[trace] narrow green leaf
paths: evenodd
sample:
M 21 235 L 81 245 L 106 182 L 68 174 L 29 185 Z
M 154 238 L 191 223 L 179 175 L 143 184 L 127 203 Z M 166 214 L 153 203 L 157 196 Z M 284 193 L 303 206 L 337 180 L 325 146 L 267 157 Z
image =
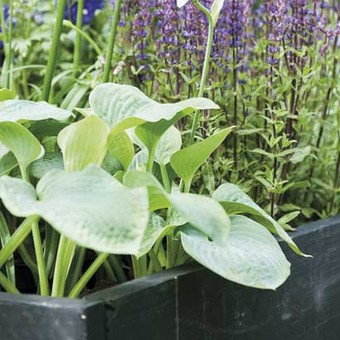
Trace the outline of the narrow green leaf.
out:
M 302 253 L 298 247 L 283 228 L 268 214 L 261 208 L 245 193 L 241 189 L 235 185 L 228 183 L 222 185 L 213 193 L 212 198 L 220 202 L 223 207 L 224 207 L 228 214 L 238 214 L 242 213 L 251 214 L 254 219 L 269 229 L 272 233 L 276 234 L 282 238 L 290 247 L 295 252 L 300 255 L 305 256 L 309 256 Z
M 199 168 L 208 158 L 213 152 L 223 141 L 231 131 L 233 129 L 229 127 L 217 133 L 198 143 L 189 146 L 179 151 L 172 155 L 171 160 L 171 165 L 179 177 L 183 179 L 185 183 L 191 182 L 195 173 Z
M 184 228 L 181 234 L 181 238 L 184 249 L 190 255 L 197 261 L 214 272 L 227 279 L 240 284 L 261 289 L 276 289 L 286 280 L 290 273 L 290 264 L 286 259 L 282 251 L 274 237 L 267 230 L 257 223 L 243 216 L 231 216 L 231 229 L 228 239 L 222 241 L 218 239 L 211 241 L 204 235 L 191 227 Z
M 90 164 L 94 164 L 101 165 L 107 151 L 107 142 L 109 134 L 109 128 L 101 119 L 94 115 L 92 115 L 68 126 L 62 130 L 58 136 L 58 143 L 62 151 L 63 155 L 65 170 L 68 171 L 77 171 L 83 169 Z

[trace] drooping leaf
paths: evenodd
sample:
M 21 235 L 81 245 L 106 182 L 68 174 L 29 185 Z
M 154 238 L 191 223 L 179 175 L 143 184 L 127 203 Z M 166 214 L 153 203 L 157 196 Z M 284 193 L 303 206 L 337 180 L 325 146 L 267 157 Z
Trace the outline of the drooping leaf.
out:
M 133 143 L 130 138 L 125 131 L 121 131 L 117 133 L 113 132 L 109 133 L 108 142 L 108 152 L 123 165 L 124 169 L 126 170 L 130 164 L 133 158 L 135 153 L 134 151 L 134 147 Z
M 6 100 L 0 102 L 0 121 L 2 122 L 6 121 L 15 122 L 25 120 L 35 121 L 40 120 L 50 119 L 51 118 L 57 120 L 65 120 L 71 116 L 72 112 L 58 108 L 52 105 L 45 102 L 36 102 L 24 100 Z
M 193 194 L 176 192 L 168 195 L 168 198 L 175 210 L 188 222 L 205 235 L 206 235 L 213 240 L 226 240 L 230 230 L 230 221 L 228 216 L 220 204 L 209 197 Z
M 21 171 L 25 173 L 28 166 L 34 161 L 43 156 L 44 152 L 43 148 L 39 142 L 26 128 L 19 124 L 15 122 L 0 122 L 0 142 L 13 153 L 19 164 Z
M 235 185 L 228 183 L 222 185 L 213 193 L 212 197 L 216 200 L 220 202 L 223 207 L 224 207 L 228 214 L 238 214 L 242 213 L 251 214 L 254 219 L 267 228 L 273 233 L 281 237 L 297 254 L 305 256 L 283 228 L 268 214 L 261 208 L 245 193 L 241 189 Z
M 224 2 L 224 0 L 214 0 L 214 1 L 211 7 L 211 13 L 213 20 L 214 25 L 216 25 L 220 14 L 220 12 L 223 6 Z
M 63 155 L 65 170 L 68 171 L 77 171 L 83 169 L 90 164 L 94 164 L 101 165 L 107 151 L 107 142 L 109 134 L 109 128 L 101 119 L 94 115 L 92 115 L 68 126 L 62 130 L 58 136 L 58 143 L 62 151 Z
M 130 189 L 123 186 L 103 170 L 92 165 L 81 171 L 68 173 L 58 170 L 51 171 L 40 180 L 35 191 L 31 185 L 21 180 L 5 176 L 0 179 L 0 196 L 8 210 L 15 216 L 24 217 L 38 214 L 62 234 L 81 245 L 97 251 L 120 254 L 137 254 L 141 246 L 149 218 L 148 200 L 146 188 Z
M 148 97 L 137 88 L 129 85 L 123 85 L 111 83 L 105 83 L 99 85 L 91 92 L 89 100 L 92 111 L 106 122 L 111 128 L 126 118 L 131 117 L 138 118 L 147 122 L 155 122 L 162 119 L 169 120 L 173 118 L 177 113 L 186 110 L 186 115 L 194 110 L 199 109 L 215 109 L 219 107 L 210 100 L 205 98 L 194 98 L 171 104 L 162 104 L 155 101 Z
M 172 155 L 171 160 L 171 165 L 179 177 L 183 179 L 185 183 L 191 183 L 193 177 L 196 172 L 199 168 L 208 158 L 219 145 L 220 145 L 230 132 L 232 128 L 227 128 L 213 135 L 202 141 L 189 146 L 179 151 Z
M 197 261 L 209 269 L 223 277 L 234 282 L 244 285 L 262 289 L 276 289 L 286 280 L 290 273 L 290 264 L 286 259 L 280 247 L 275 239 L 270 232 L 257 223 L 243 216 L 231 216 L 231 228 L 228 239 L 222 241 L 218 239 L 211 241 L 204 235 L 193 228 L 184 228 L 181 234 L 181 238 L 184 249 L 190 255 Z

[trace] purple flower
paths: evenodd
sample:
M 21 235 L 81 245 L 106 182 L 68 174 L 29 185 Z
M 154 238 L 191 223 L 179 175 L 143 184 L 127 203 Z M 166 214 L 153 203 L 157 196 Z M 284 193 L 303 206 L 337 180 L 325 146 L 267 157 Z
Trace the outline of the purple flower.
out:
M 104 8 L 105 4 L 105 0 L 84 0 L 83 19 L 83 24 L 86 25 L 90 24 L 97 10 L 101 10 Z M 76 1 L 69 0 L 65 10 L 65 14 L 63 18 L 68 19 L 74 23 L 76 23 L 77 16 L 78 2 Z

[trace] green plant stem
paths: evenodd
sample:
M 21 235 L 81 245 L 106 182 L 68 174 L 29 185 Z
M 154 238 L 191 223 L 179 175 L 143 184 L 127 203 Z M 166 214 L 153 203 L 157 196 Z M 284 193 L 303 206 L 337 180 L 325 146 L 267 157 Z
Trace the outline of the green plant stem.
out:
M 56 66 L 58 53 L 60 42 L 60 38 L 63 26 L 63 19 L 67 0 L 58 0 L 57 5 L 57 16 L 53 34 L 52 38 L 52 42 L 49 54 L 48 62 L 44 79 L 43 85 L 42 100 L 49 101 L 50 94 L 52 81 L 54 74 Z
M 71 21 L 64 19 L 63 22 L 63 26 L 75 30 L 79 36 L 81 36 L 87 40 L 99 56 L 100 55 L 102 54 L 102 50 L 100 48 L 92 38 L 81 29 L 72 23 Z
M 114 270 L 118 280 L 118 282 L 126 282 L 127 280 L 126 276 L 120 263 L 116 255 L 113 254 L 112 253 L 108 259 L 108 260 Z
M 96 272 L 103 264 L 106 261 L 110 254 L 104 253 L 100 253 L 93 263 L 91 265 L 83 275 L 77 283 L 72 290 L 69 295 L 69 298 L 77 298 L 81 292 L 82 292 L 88 282 Z
M 74 75 L 76 76 L 79 70 L 80 59 L 81 41 L 81 33 L 78 31 L 81 31 L 83 23 L 83 18 L 84 0 L 78 0 L 77 5 L 77 11 L 76 28 L 78 29 L 76 33 L 75 43 L 74 48 L 74 52 L 73 67 Z
M 209 10 L 205 7 L 197 0 L 193 0 L 193 4 L 202 12 L 204 13 L 208 20 L 208 36 L 204 62 L 203 67 L 198 97 L 202 97 L 204 95 L 206 83 L 209 72 L 209 65 L 211 53 L 213 42 L 214 28 L 214 24 L 212 16 Z M 191 131 L 189 142 L 189 146 L 193 143 L 199 120 L 199 111 L 195 111 Z
M 153 248 L 148 252 L 148 255 L 155 271 L 155 272 L 159 272 L 162 271 L 162 267 L 156 254 Z
M 6 291 L 6 292 L 14 294 L 20 294 L 19 290 L 15 287 L 15 285 L 9 281 L 5 275 L 0 271 L 0 286 L 2 286 Z
M 21 244 L 24 241 L 31 231 L 32 222 L 36 219 L 36 216 L 31 216 L 27 218 L 26 218 L 16 230 L 3 248 L 1 249 L 0 254 L 0 267 L 1 267 L 5 264 L 8 259 L 15 251 Z
M 106 273 L 107 278 L 109 281 L 117 283 L 118 281 L 118 280 L 115 273 L 108 260 L 106 259 L 103 264 L 104 269 Z
M 38 223 L 39 218 L 38 217 L 33 221 L 32 226 L 32 231 L 34 246 L 36 257 L 37 264 L 39 277 L 40 292 L 42 296 L 48 296 L 49 294 L 49 287 L 46 269 L 45 261 L 44 261 L 42 245 L 39 226 Z
M 116 37 L 116 33 L 118 25 L 120 10 L 121 4 L 121 0 L 116 0 L 114 14 L 111 28 L 109 44 L 108 49 L 106 56 L 104 69 L 103 82 L 108 82 L 109 80 L 111 67 L 113 52 Z
M 52 297 L 62 297 L 64 294 L 66 281 L 68 272 L 73 255 L 76 247 L 74 242 L 66 238 L 65 236 L 61 235 L 59 242 L 54 274 L 52 290 Z
M 170 193 L 171 191 L 171 186 L 167 170 L 166 165 L 162 164 L 160 164 L 160 167 L 162 179 L 164 188 L 165 188 L 166 192 Z
M 148 172 L 152 173 L 153 169 L 154 158 L 155 156 L 156 148 L 151 148 L 153 149 L 149 150 L 149 153 L 147 165 L 147 172 Z
M 11 79 L 12 53 L 12 46 L 13 26 L 13 0 L 10 0 L 9 5 L 9 14 L 10 12 L 9 19 L 8 40 L 5 48 L 7 49 L 6 58 L 6 71 L 8 71 L 6 78 L 6 86 L 8 89 L 12 89 Z M 1 8 L 1 11 L 3 11 L 3 8 Z
M 74 266 L 73 263 L 71 268 L 72 272 L 72 277 L 70 278 L 70 282 L 68 286 L 69 290 L 67 291 L 69 291 L 75 286 L 81 275 L 84 264 L 86 252 L 86 248 L 82 247 L 79 247 L 76 249 L 74 261 L 75 262 Z

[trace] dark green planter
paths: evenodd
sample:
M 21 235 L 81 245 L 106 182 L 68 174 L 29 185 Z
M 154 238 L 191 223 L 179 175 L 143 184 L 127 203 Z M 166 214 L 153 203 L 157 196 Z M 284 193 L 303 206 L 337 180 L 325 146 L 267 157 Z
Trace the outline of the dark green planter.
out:
M 196 264 L 188 265 L 137 280 L 95 293 L 82 300 L 57 299 L 34 296 L 14 296 L 0 292 L 0 339 L 9 340 L 168 340 L 340 340 L 340 216 L 326 220 L 308 224 L 300 228 L 292 236 L 304 251 L 313 255 L 313 259 L 299 257 L 285 248 L 288 257 L 292 264 L 292 274 L 285 284 L 276 291 L 265 291 L 248 288 L 229 282 Z

